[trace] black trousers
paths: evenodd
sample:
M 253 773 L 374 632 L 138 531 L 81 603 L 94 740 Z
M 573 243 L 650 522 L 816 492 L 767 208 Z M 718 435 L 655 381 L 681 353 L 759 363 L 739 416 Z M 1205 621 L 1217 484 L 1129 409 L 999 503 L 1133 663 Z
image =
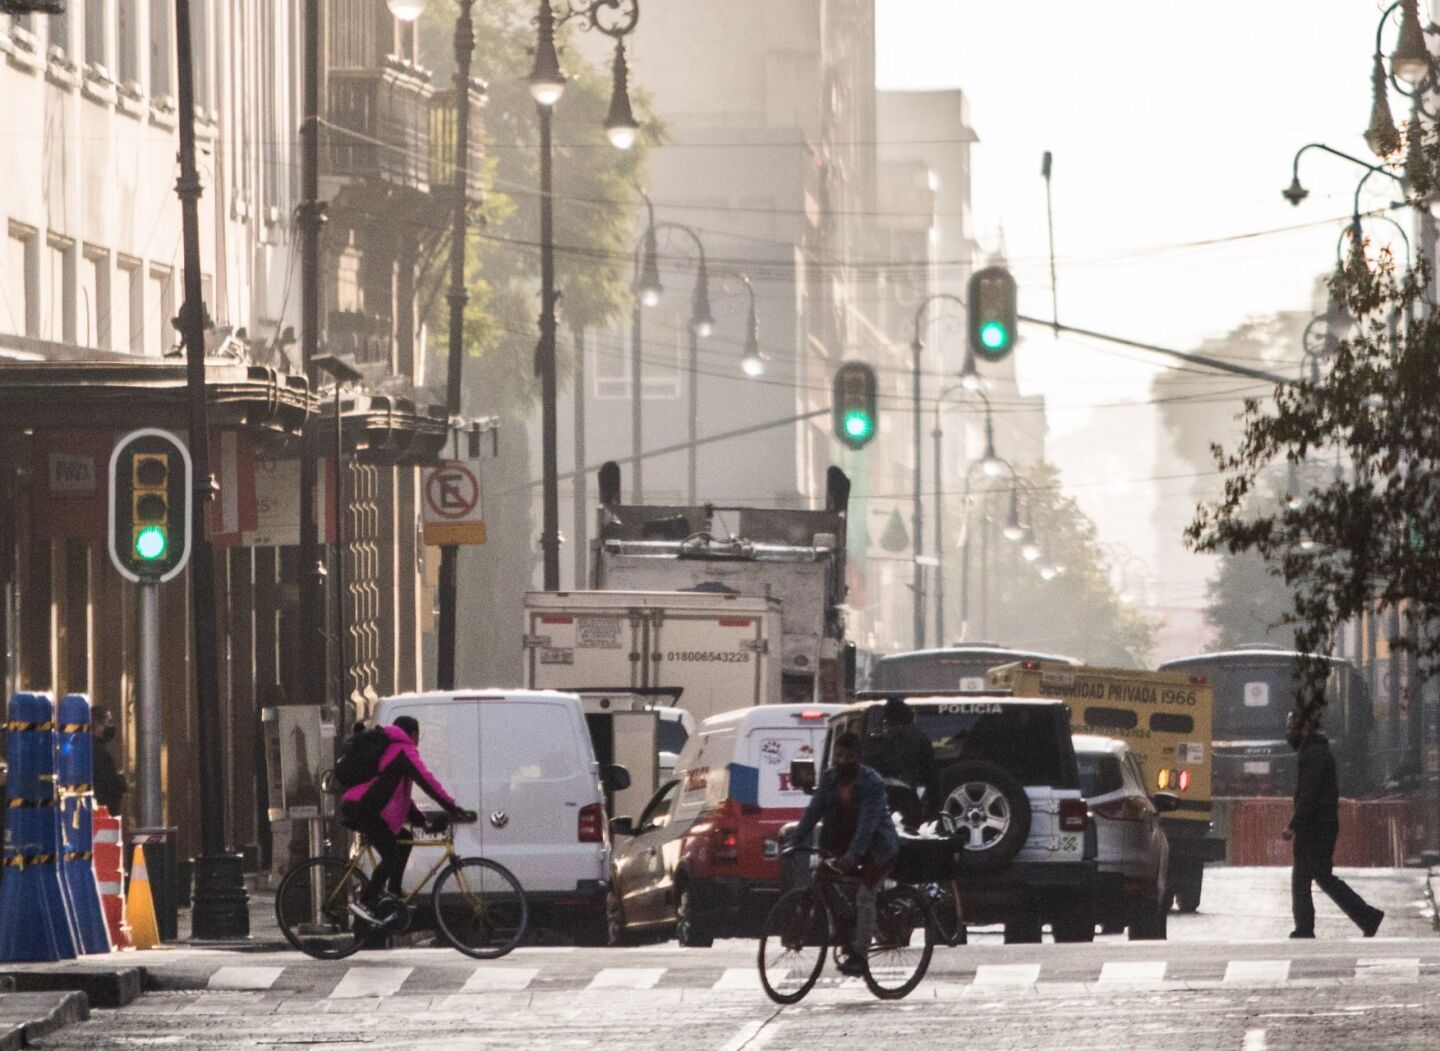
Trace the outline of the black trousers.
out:
M 1297 834 L 1293 842 L 1294 856 L 1292 871 L 1292 907 L 1296 931 L 1305 934 L 1314 934 L 1315 913 L 1311 884 L 1316 883 L 1346 915 L 1355 924 L 1362 927 L 1375 911 L 1345 882 L 1333 874 L 1334 837 L 1326 836 L 1313 837 Z
M 396 897 L 402 893 L 402 880 L 411 850 L 410 844 L 400 842 L 401 835 L 408 836 L 408 832 L 403 829 L 400 835 L 392 832 L 380 816 L 353 804 L 342 805 L 341 814 L 342 822 L 346 827 L 359 832 L 376 851 L 380 858 L 362 899 L 365 904 L 374 904 L 385 890 Z

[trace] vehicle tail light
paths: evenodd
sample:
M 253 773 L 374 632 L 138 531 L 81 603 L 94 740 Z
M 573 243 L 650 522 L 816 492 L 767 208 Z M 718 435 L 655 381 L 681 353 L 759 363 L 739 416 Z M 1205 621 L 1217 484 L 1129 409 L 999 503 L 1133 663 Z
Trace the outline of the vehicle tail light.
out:
M 1202 675 L 1191 676 L 1190 681 L 1192 685 L 1206 685 L 1208 682 L 1208 677 Z
M 1190 782 L 1190 775 L 1188 771 L 1180 771 L 1177 780 L 1177 787 L 1180 792 L 1184 792 L 1188 789 Z
M 1084 801 L 1079 799 L 1065 799 L 1060 801 L 1059 812 L 1059 822 L 1061 831 L 1070 832 L 1084 832 L 1087 826 L 1087 807 Z
M 1035 670 L 1039 668 L 1039 662 L 1034 660 L 1026 660 L 1021 663 L 1024 670 Z
M 582 807 L 578 816 L 577 834 L 578 842 L 585 843 L 600 843 L 604 841 L 604 829 L 605 825 L 603 804 L 594 803 Z
M 1172 773 L 1168 768 L 1161 768 L 1158 772 L 1156 780 L 1157 788 L 1163 790 L 1170 788 Z
M 1094 812 L 1098 815 L 1109 820 L 1132 821 L 1141 821 L 1146 817 L 1148 809 L 1145 801 L 1137 796 L 1126 796 L 1124 797 L 1094 806 Z
M 715 860 L 719 862 L 735 862 L 739 860 L 738 841 L 738 834 L 735 829 L 727 827 L 719 827 L 714 830 L 713 835 L 714 848 L 713 855 Z
M 816 710 L 803 710 L 797 713 L 794 713 L 794 717 L 803 720 L 820 720 L 825 718 L 826 714 L 824 711 Z

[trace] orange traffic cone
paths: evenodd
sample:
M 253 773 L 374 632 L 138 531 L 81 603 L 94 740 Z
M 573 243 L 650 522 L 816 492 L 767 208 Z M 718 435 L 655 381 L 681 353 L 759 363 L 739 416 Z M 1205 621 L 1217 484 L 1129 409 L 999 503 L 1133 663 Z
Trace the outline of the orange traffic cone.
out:
M 160 943 L 158 929 L 143 850 L 137 843 L 133 855 L 130 882 L 126 905 L 126 914 L 130 925 L 133 944 L 136 949 L 152 949 Z

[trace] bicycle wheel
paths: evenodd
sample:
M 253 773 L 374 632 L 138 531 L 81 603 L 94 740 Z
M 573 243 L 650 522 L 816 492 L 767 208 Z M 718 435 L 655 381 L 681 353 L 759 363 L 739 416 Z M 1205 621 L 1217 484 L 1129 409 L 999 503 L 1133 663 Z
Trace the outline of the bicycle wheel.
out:
M 830 941 L 830 918 L 828 909 L 819 894 L 809 889 L 797 889 L 782 896 L 767 915 L 759 945 L 758 960 L 761 982 L 767 995 L 778 1004 L 792 1004 L 801 1000 L 816 983 L 823 967 Z
M 866 985 L 877 998 L 900 999 L 909 994 L 919 983 L 928 969 L 936 938 L 936 925 L 928 901 L 914 887 L 902 884 L 883 889 L 877 899 L 875 931 L 867 955 Z
M 437 925 L 446 939 L 460 952 L 477 959 L 493 959 L 501 957 L 513 950 L 524 937 L 528 923 L 528 905 L 524 892 L 516 878 L 503 866 L 487 859 L 473 857 L 454 860 L 438 878 L 431 893 Z
M 349 956 L 360 949 L 368 938 L 370 928 L 350 911 L 351 904 L 362 899 L 369 882 L 361 870 L 349 862 L 329 857 L 315 857 L 290 870 L 278 885 L 275 901 L 277 922 L 287 941 L 298 950 L 318 959 L 337 959 Z

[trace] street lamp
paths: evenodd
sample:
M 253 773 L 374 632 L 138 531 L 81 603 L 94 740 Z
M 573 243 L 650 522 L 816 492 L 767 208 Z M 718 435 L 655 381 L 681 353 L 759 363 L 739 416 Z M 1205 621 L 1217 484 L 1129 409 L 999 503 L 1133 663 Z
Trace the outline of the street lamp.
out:
M 542 418 L 542 554 L 544 591 L 556 591 L 560 588 L 556 346 L 557 338 L 553 189 L 553 157 L 552 134 L 553 109 L 563 95 L 566 82 L 554 43 L 556 26 L 574 18 L 581 29 L 595 29 L 616 41 L 615 72 L 610 112 L 606 121 L 607 135 L 615 146 L 631 146 L 637 126 L 628 104 L 628 78 L 623 41 L 638 25 L 640 0 L 566 0 L 563 15 L 557 19 L 550 0 L 539 0 L 534 62 L 526 82 L 537 105 L 539 128 L 540 184 L 541 300 L 537 369 L 541 378 Z
M 426 5 L 426 0 L 386 0 L 387 6 L 393 16 L 401 22 L 410 23 L 416 21 L 423 12 Z
M 1418 117 L 1421 112 L 1432 119 L 1437 115 L 1425 105 L 1435 86 L 1436 66 L 1426 40 L 1426 31 L 1436 28 L 1421 26 L 1417 0 L 1396 0 L 1383 11 L 1377 24 L 1375 49 L 1372 62 L 1372 114 L 1365 136 L 1367 144 L 1378 156 L 1387 157 L 1400 147 L 1400 137 L 1389 108 L 1387 81 L 1404 97 L 1411 99 L 1414 107 L 1410 131 L 1413 138 L 1418 130 Z M 1391 53 L 1388 79 L 1383 56 L 1383 37 L 1386 26 L 1398 8 L 1402 12 L 1395 50 Z
M 1431 54 L 1426 46 L 1417 8 L 1417 0 L 1401 0 L 1401 27 L 1396 49 L 1391 56 L 1391 70 L 1393 75 L 1413 86 L 1420 84 L 1430 70 Z
M 1026 525 L 1020 541 L 1020 551 L 1023 559 L 1028 562 L 1034 562 L 1041 557 L 1042 549 L 1037 539 L 1032 526 Z
M 1399 176 L 1384 168 L 1373 165 L 1350 154 L 1323 143 L 1314 142 L 1304 145 L 1297 150 L 1292 160 L 1292 182 L 1286 189 L 1281 191 L 1283 197 L 1295 207 L 1308 197 L 1309 192 L 1301 183 L 1298 176 L 1300 159 L 1309 150 L 1320 150 L 1366 169 L 1368 173 L 1385 175 L 1404 185 L 1404 180 Z M 1364 180 L 1356 189 L 1353 211 L 1359 212 L 1359 193 Z
M 996 456 L 994 450 L 990 403 L 982 392 L 967 387 L 963 373 L 959 381 L 943 389 L 935 401 L 935 421 L 931 434 L 933 442 L 935 505 L 934 541 L 935 545 L 936 640 L 938 645 L 945 645 L 945 577 L 944 572 L 946 560 L 944 482 L 945 484 L 943 432 L 941 425 L 941 414 L 949 397 L 957 392 L 976 394 L 984 402 L 986 417 L 986 455 L 978 464 L 987 477 L 996 477 L 1000 471 L 1010 468 L 1008 462 Z M 967 498 L 970 468 L 966 468 Z M 1000 470 L 993 473 L 989 466 L 993 463 Z
M 748 275 L 741 273 L 734 276 L 744 284 L 749 300 L 745 342 L 741 360 L 741 369 L 748 378 L 758 378 L 765 373 L 765 360 L 760 348 L 758 336 L 758 323 L 755 292 Z
M 1019 508 L 1019 485 L 1012 485 L 1010 496 L 1010 504 L 1002 534 L 1008 541 L 1017 542 L 1025 535 L 1025 528 L 1020 519 Z

